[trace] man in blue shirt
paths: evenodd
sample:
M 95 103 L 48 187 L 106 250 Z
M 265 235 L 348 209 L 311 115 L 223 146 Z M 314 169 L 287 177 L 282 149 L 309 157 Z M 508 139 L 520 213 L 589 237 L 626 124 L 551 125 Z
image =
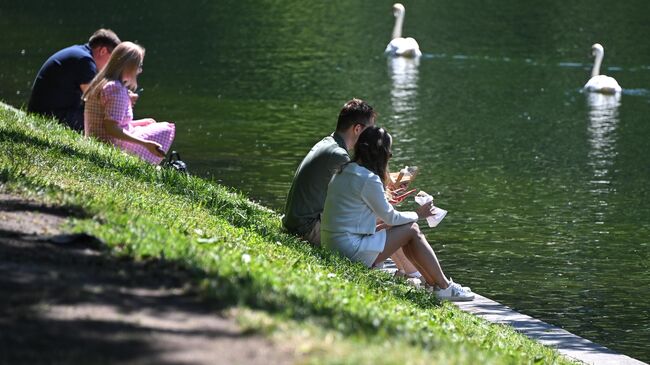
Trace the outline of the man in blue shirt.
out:
M 61 122 L 78 131 L 83 131 L 83 106 L 81 98 L 88 85 L 95 76 L 107 63 L 113 50 L 121 41 L 113 31 L 106 29 L 98 29 L 90 38 L 88 43 L 83 45 L 74 45 L 58 51 L 45 62 L 39 71 L 34 81 L 27 111 L 48 116 L 53 116 Z

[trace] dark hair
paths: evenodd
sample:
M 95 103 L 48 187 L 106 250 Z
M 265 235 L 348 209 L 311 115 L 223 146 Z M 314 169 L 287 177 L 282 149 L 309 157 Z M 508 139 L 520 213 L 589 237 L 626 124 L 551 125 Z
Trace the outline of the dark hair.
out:
M 108 47 L 110 52 L 122 42 L 115 33 L 111 30 L 102 28 L 95 31 L 89 39 L 88 43 L 91 49 L 98 47 Z
M 372 126 L 365 129 L 361 134 L 355 146 L 354 157 L 353 161 L 373 172 L 378 175 L 385 186 L 388 170 L 388 161 L 392 154 L 391 149 L 391 135 L 382 128 L 376 126 Z
M 377 115 L 371 106 L 366 102 L 362 100 L 354 98 L 346 103 L 341 110 L 338 117 L 336 131 L 340 132 L 344 132 L 354 125 L 359 124 L 366 126 L 374 120 Z

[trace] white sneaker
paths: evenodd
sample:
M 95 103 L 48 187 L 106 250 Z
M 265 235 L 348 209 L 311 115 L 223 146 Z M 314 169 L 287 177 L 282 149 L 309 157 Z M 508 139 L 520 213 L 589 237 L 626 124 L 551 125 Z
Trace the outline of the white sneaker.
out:
M 467 286 L 462 286 L 461 284 L 461 286 L 465 291 L 472 292 L 471 288 Z M 450 283 L 453 283 L 453 280 L 450 276 L 449 281 L 450 279 Z M 459 283 L 458 285 L 460 285 Z
M 407 283 L 408 284 L 416 288 L 421 288 L 422 286 L 425 282 L 422 277 L 422 275 L 418 272 L 417 271 L 413 273 L 409 274 L 408 274 L 401 270 L 399 270 L 393 275 L 396 277 L 400 277 L 405 279 Z
M 449 286 L 445 289 L 439 289 L 433 291 L 440 300 L 456 301 L 471 301 L 474 299 L 474 295 L 469 288 L 462 287 L 461 285 L 454 282 L 450 280 Z
M 415 278 L 422 279 L 423 277 L 423 275 L 418 271 L 414 271 L 416 272 L 408 273 L 405 275 L 410 278 Z
M 424 278 L 421 278 L 423 284 L 424 284 L 428 291 L 432 293 L 438 290 L 442 290 L 438 285 L 434 285 L 432 286 L 428 284 L 424 281 Z M 465 291 L 472 292 L 471 288 L 467 286 L 461 286 Z M 453 282 L 453 279 L 451 278 L 450 277 L 450 281 Z
M 420 278 L 416 278 L 410 277 L 406 279 L 407 284 L 408 284 L 416 288 L 417 289 L 421 288 L 423 284 L 422 280 Z

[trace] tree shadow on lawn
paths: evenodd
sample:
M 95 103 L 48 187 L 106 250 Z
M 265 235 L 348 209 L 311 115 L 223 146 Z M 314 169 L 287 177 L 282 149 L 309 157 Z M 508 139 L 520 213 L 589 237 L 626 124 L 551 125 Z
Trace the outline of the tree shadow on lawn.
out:
M 265 339 L 244 333 L 233 320 L 221 317 L 217 311 L 235 303 L 206 301 L 192 285 L 200 274 L 171 261 L 159 260 L 134 261 L 109 255 L 97 240 L 87 235 L 50 236 L 24 233 L 21 226 L 30 222 L 2 222 L 0 232 L 0 339 L 0 363 L 63 364 L 151 363 L 162 364 L 184 363 L 184 357 L 195 363 L 214 363 L 249 362 L 253 364 L 285 363 L 293 357 L 288 351 L 275 351 Z M 38 214 L 65 217 L 66 209 L 43 206 L 30 202 L 13 200 L 6 204 L 6 199 L 0 199 L 0 214 L 23 212 L 35 220 L 43 219 Z M 74 214 L 81 217 L 78 209 Z

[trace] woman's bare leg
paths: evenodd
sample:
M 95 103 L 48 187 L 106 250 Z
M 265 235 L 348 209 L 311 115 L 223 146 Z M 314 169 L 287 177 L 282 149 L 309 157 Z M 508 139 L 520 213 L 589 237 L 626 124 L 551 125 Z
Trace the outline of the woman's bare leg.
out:
M 408 275 L 420 270 L 412 264 L 406 256 L 401 247 L 394 253 L 390 257 L 395 263 L 398 269 L 402 271 Z
M 413 223 L 400 226 L 393 227 L 386 232 L 386 242 L 384 251 L 380 253 L 375 262 L 382 262 L 396 251 L 401 248 L 409 259 L 419 270 L 429 285 L 436 284 L 444 289 L 448 287 L 449 281 L 444 274 L 433 250 L 420 230 L 417 223 Z

